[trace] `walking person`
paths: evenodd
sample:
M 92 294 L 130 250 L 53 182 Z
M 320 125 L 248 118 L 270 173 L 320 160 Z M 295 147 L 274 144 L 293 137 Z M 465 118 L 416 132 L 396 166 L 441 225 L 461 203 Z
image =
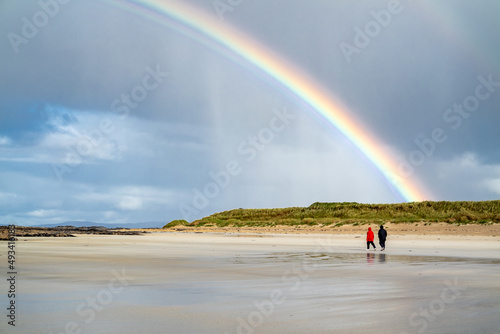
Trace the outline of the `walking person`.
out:
M 369 250 L 371 244 L 373 247 L 375 251 L 376 249 L 376 247 L 374 243 L 373 244 L 374 238 L 374 234 L 371 228 L 371 227 L 368 228 L 367 237 L 367 249 Z
M 384 228 L 382 224 L 378 232 L 378 235 L 379 243 L 382 249 L 380 250 L 384 251 L 385 249 L 385 244 L 387 236 L 387 232 Z

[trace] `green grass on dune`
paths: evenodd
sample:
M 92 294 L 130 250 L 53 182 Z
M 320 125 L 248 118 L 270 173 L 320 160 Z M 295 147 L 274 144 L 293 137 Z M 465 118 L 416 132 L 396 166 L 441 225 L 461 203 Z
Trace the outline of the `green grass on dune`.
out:
M 177 226 L 184 226 L 189 225 L 189 222 L 185 220 L 174 220 L 164 226 L 162 227 L 165 228 L 171 228 Z
M 297 225 L 312 226 L 320 224 L 338 227 L 347 224 L 377 224 L 390 222 L 396 223 L 431 222 L 443 222 L 461 224 L 476 223 L 481 224 L 500 223 L 500 200 L 492 201 L 458 201 L 454 202 L 444 201 L 431 202 L 433 201 L 391 204 L 362 204 L 353 202 L 335 203 L 315 203 L 308 207 L 300 207 L 265 209 L 236 209 L 217 213 L 193 222 L 189 225 L 203 226 L 208 225 L 223 227 L 228 225 L 237 227 L 248 226 Z M 172 222 L 164 227 L 171 227 Z M 173 226 L 178 225 L 177 220 Z

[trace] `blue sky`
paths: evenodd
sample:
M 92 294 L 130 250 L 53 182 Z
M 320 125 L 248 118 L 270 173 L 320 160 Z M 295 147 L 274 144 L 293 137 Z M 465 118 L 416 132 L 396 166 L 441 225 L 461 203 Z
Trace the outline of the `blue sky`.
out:
M 177 28 L 113 6 L 111 1 L 6 1 L 0 3 L 0 97 L 0 224 L 34 225 L 79 220 L 122 224 L 151 221 L 162 222 L 184 218 L 190 221 L 215 212 L 237 208 L 307 206 L 316 201 L 351 201 L 375 203 L 401 202 L 402 198 L 356 148 L 297 99 L 248 67 L 235 64 L 220 54 L 179 33 Z M 333 96 L 342 100 L 352 114 L 379 137 L 384 149 L 411 166 L 410 177 L 427 189 L 434 200 L 487 200 L 500 198 L 500 131 L 500 51 L 496 33 L 500 30 L 500 9 L 497 1 L 440 1 L 439 6 L 426 1 L 366 1 L 244 0 L 220 16 L 211 0 L 188 1 L 231 29 L 242 30 L 313 77 Z M 440 140 L 429 144 L 435 129 L 441 129 Z

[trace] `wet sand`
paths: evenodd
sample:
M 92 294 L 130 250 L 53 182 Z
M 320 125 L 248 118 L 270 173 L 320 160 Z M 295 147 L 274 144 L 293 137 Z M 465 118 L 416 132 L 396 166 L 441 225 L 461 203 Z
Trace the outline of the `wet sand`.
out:
M 156 233 L 138 236 L 111 236 L 81 235 L 75 238 L 20 238 L 17 243 L 18 260 L 16 328 L 9 326 L 2 320 L 0 328 L 3 333 L 300 333 L 500 333 L 500 238 L 480 236 L 393 236 L 388 239 L 386 251 L 368 251 L 362 235 L 299 234 Z M 6 242 L 1 242 L 2 274 L 6 273 Z M 3 319 L 6 313 L 7 300 L 5 292 L 2 296 Z

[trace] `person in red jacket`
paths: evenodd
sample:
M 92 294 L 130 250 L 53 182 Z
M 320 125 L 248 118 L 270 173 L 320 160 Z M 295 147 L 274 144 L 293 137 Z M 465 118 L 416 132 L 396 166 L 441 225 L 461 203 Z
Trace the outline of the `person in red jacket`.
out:
M 373 247 L 375 251 L 376 249 L 376 247 L 373 241 L 374 241 L 374 234 L 371 228 L 371 227 L 368 228 L 367 237 L 367 249 L 369 250 L 371 244 Z

